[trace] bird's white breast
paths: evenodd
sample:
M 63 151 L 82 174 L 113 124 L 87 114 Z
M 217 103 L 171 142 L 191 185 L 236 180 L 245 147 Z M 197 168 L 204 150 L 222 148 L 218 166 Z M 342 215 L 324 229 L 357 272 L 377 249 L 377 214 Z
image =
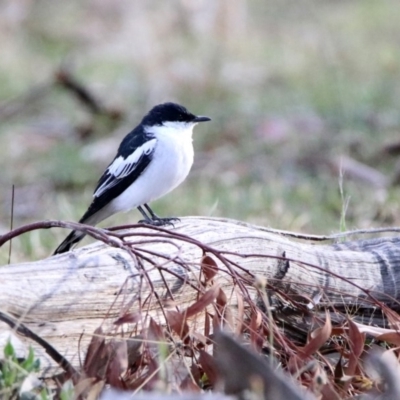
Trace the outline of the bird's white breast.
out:
M 163 196 L 178 186 L 187 176 L 193 163 L 194 155 L 192 140 L 192 132 L 194 124 L 180 124 L 172 123 L 162 126 L 149 128 L 149 132 L 153 134 L 157 140 L 152 160 L 148 166 L 136 181 L 119 196 L 112 201 L 110 205 L 114 212 L 122 211 L 126 211 L 148 202 L 155 200 Z

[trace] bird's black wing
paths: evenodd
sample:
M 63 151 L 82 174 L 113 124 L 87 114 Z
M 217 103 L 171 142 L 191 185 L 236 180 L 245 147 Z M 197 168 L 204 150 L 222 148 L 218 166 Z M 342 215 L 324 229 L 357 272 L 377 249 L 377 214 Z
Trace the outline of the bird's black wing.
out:
M 88 210 L 80 221 L 83 222 L 125 191 L 143 172 L 152 160 L 157 140 L 154 136 L 147 134 L 138 126 L 124 138 L 113 161 L 108 167 L 98 182 L 98 183 L 93 195 L 94 199 Z
M 156 144 L 156 140 L 153 136 L 146 134 L 140 126 L 126 136 L 119 147 L 117 155 L 113 161 L 108 167 L 98 183 L 94 193 L 94 198 L 89 208 L 80 220 L 81 223 L 87 223 L 87 220 L 125 190 L 139 177 L 151 162 Z M 68 251 L 86 235 L 78 230 L 71 232 L 63 242 L 59 245 L 53 254 L 59 254 Z

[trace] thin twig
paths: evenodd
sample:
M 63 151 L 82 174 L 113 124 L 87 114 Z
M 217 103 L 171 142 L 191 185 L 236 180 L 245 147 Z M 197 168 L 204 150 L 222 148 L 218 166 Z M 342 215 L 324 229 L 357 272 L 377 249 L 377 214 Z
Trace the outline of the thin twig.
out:
M 13 229 L 14 212 L 15 188 L 14 183 L 12 186 L 11 205 L 11 210 L 10 227 L 10 231 L 14 230 Z M 9 249 L 8 265 L 11 261 L 12 245 L 12 240 L 10 240 Z

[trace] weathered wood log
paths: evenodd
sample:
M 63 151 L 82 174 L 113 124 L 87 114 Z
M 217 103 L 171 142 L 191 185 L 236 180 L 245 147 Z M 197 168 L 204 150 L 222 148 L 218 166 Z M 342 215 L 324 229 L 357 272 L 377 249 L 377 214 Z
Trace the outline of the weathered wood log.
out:
M 114 247 L 98 243 L 65 254 L 33 262 L 0 267 L 0 311 L 15 317 L 48 342 L 76 366 L 84 353 L 95 329 L 101 325 L 112 334 L 122 330 L 121 325 L 114 325 L 115 320 L 128 313 L 132 316 L 131 325 L 125 323 L 124 328 L 136 325 L 139 319 L 150 316 L 164 323 L 163 306 L 184 309 L 193 303 L 201 290 L 205 290 L 200 281 L 201 261 L 205 252 L 218 264 L 218 271 L 213 279 L 228 297 L 228 305 L 235 307 L 238 300 L 234 287 L 238 289 L 246 302 L 257 297 L 257 290 L 254 284 L 255 277 L 264 277 L 271 286 L 311 299 L 318 297 L 320 306 L 343 307 L 356 306 L 368 311 L 375 308 L 377 300 L 394 307 L 400 296 L 400 237 L 379 238 L 324 245 L 290 239 L 265 228 L 230 220 L 197 217 L 185 218 L 168 233 L 147 228 L 131 229 L 123 238 L 113 237 Z M 0 333 L 6 329 L 5 324 L 0 324 Z

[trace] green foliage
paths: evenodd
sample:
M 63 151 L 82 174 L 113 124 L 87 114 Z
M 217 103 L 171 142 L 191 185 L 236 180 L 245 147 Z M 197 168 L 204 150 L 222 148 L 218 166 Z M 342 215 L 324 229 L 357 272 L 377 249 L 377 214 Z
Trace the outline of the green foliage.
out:
M 74 389 L 72 381 L 68 380 L 63 385 L 60 394 L 60 400 L 74 400 L 75 398 Z
M 4 348 L 4 359 L 0 363 L 0 398 L 11 398 L 19 392 L 24 381 L 28 376 L 30 374 L 38 373 L 40 368 L 40 360 L 36 358 L 32 347 L 30 347 L 27 358 L 22 360 L 18 359 L 14 348 L 10 340 Z M 52 398 L 46 388 L 43 388 L 36 393 L 30 392 L 32 391 L 22 393 L 20 398 L 26 400 L 37 400 L 41 399 L 44 400 L 49 400 Z
M 57 395 L 49 389 L 40 385 L 31 390 L 20 393 L 24 381 L 33 373 L 35 379 L 40 370 L 40 360 L 36 358 L 32 347 L 29 347 L 27 358 L 23 359 L 19 359 L 11 342 L 9 340 L 4 348 L 4 360 L 0 360 L 0 399 L 37 400 L 51 400 L 58 398 L 61 400 L 72 400 L 75 398 L 74 393 L 74 387 L 71 381 L 66 381 Z

